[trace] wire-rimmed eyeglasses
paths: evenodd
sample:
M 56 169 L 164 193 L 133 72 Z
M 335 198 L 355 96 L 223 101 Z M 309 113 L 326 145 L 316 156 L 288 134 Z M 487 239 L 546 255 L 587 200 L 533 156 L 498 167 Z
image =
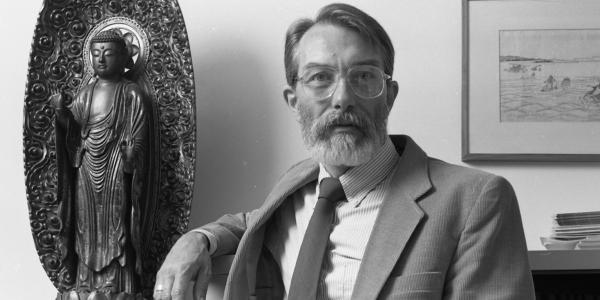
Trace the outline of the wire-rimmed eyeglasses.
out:
M 348 69 L 344 77 L 347 83 L 358 97 L 366 99 L 371 99 L 381 96 L 385 86 L 385 81 L 392 77 L 377 67 L 368 65 L 357 65 Z M 338 70 L 334 68 L 325 66 L 316 66 L 305 69 L 299 78 L 299 81 L 308 96 L 317 100 L 328 98 L 332 96 L 336 89 L 342 76 Z

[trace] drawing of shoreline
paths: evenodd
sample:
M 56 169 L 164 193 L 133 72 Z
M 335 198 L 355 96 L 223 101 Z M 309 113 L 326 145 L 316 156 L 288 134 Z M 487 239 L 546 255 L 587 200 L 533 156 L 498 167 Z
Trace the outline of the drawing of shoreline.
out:
M 500 30 L 500 42 L 499 73 L 500 83 L 500 122 L 595 122 L 600 121 L 600 29 L 585 29 L 551 30 Z

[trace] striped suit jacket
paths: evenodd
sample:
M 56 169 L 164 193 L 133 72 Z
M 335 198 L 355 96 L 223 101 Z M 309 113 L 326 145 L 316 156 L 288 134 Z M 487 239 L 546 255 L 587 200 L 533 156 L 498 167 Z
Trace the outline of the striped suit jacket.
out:
M 391 185 L 380 210 L 363 257 L 351 299 L 534 299 L 533 283 L 529 267 L 526 246 L 518 204 L 513 189 L 504 178 L 484 172 L 449 164 L 429 157 L 407 136 L 391 136 L 392 140 L 400 156 L 394 171 Z M 225 289 L 225 299 L 282 299 L 284 291 L 279 270 L 265 242 L 265 236 L 270 234 L 269 221 L 276 209 L 296 190 L 318 178 L 318 164 L 311 160 L 305 160 L 289 169 L 275 186 L 261 207 L 251 212 L 224 216 L 215 222 L 201 227 L 214 234 L 218 242 L 218 248 L 214 255 L 235 254 Z

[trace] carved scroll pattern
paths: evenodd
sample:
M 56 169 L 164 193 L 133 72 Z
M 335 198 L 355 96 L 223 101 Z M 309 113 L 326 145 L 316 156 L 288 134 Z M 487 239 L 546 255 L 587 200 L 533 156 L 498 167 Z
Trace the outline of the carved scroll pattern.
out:
M 158 213 L 148 225 L 153 227 L 153 233 L 144 243 L 143 263 L 144 271 L 143 285 L 145 295 L 151 294 L 155 273 L 173 243 L 186 230 L 189 218 L 193 187 L 195 155 L 195 99 L 192 63 L 185 25 L 176 0 L 137 1 L 115 0 L 46 0 L 36 26 L 30 59 L 25 101 L 24 146 L 26 183 L 32 233 L 41 262 L 47 274 L 60 292 L 66 291 L 73 287 L 75 273 L 62 261 L 66 254 L 58 235 L 63 225 L 58 214 L 60 201 L 54 128 L 54 111 L 48 103 L 51 89 L 58 88 L 63 91 L 68 103 L 72 101 L 84 77 L 83 49 L 85 39 L 94 26 L 108 18 L 118 16 L 131 19 L 141 25 L 149 38 L 149 52 L 146 74 L 150 82 L 156 109 L 160 149 L 158 189 Z

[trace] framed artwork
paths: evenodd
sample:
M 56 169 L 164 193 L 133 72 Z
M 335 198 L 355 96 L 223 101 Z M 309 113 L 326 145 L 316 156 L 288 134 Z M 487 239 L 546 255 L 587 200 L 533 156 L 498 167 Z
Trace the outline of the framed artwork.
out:
M 463 0 L 463 64 L 462 161 L 600 161 L 600 20 L 597 16 L 600 6 L 600 2 L 591 0 L 572 1 L 568 0 L 537 1 L 529 0 Z

